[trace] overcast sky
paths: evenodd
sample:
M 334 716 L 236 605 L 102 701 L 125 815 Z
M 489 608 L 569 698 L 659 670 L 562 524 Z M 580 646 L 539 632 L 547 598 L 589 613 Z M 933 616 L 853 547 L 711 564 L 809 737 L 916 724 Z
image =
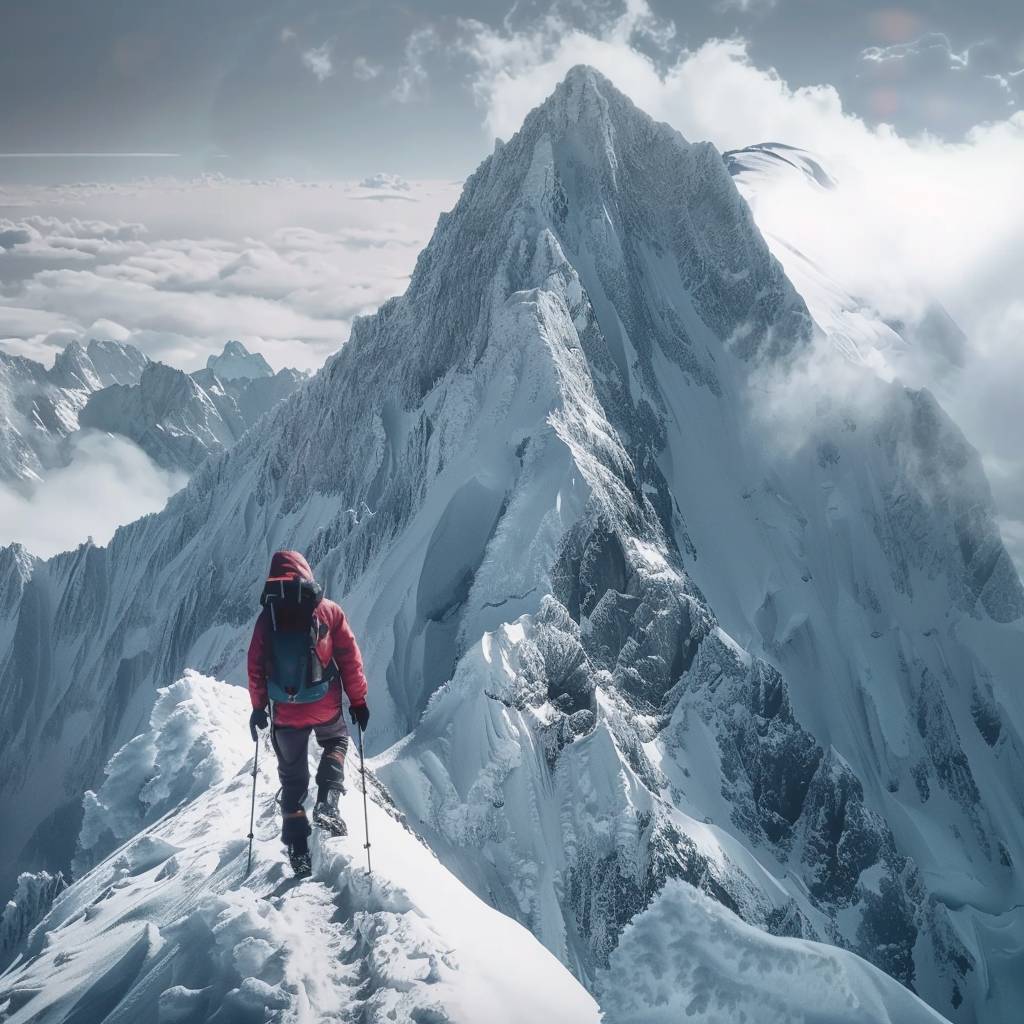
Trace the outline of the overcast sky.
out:
M 440 212 L 453 206 L 465 176 L 577 62 L 594 64 L 646 110 L 693 140 L 709 139 L 723 150 L 771 139 L 813 150 L 841 185 L 812 199 L 782 189 L 758 197 L 758 224 L 809 254 L 849 292 L 886 316 L 912 324 L 931 303 L 941 303 L 968 336 L 964 365 L 956 374 L 907 381 L 932 388 L 982 454 L 1017 562 L 1024 565 L 1024 457 L 1015 428 L 1024 381 L 1024 108 L 1024 5 L 1018 0 L 917 0 L 896 6 L 852 0 L 608 0 L 604 4 L 577 0 L 437 0 L 427 3 L 230 0 L 127 4 L 120 0 L 33 0 L 0 8 L 0 346 L 47 362 L 73 336 L 132 340 L 153 357 L 192 370 L 234 336 L 280 365 L 314 369 L 347 338 L 352 318 L 402 290 Z M 29 517 L 0 494 L 0 543 Z M 148 492 L 157 508 L 166 486 L 155 478 Z M 123 478 L 121 451 L 104 477 Z M 108 501 L 112 527 L 123 508 Z
M 0 5 L 0 148 L 10 153 L 151 153 L 177 156 L 90 158 L 15 156 L 0 157 L 0 180 L 91 180 L 146 173 L 218 170 L 237 176 L 360 177 L 381 169 L 411 177 L 463 177 L 478 163 L 490 140 L 478 101 L 480 41 L 489 34 L 528 37 L 554 9 L 564 25 L 600 33 L 623 6 L 622 1 L 438 0 L 404 4 L 385 0 L 199 0 L 127 4 L 120 0 L 35 0 Z M 791 88 L 828 83 L 837 88 L 846 109 L 873 125 L 884 119 L 905 133 L 928 131 L 953 140 L 981 121 L 1003 118 L 1022 101 L 1024 56 L 1024 5 L 1017 0 L 916 0 L 898 5 L 851 0 L 650 0 L 649 29 L 633 41 L 664 69 L 714 36 L 746 38 L 751 60 L 761 68 L 774 67 Z

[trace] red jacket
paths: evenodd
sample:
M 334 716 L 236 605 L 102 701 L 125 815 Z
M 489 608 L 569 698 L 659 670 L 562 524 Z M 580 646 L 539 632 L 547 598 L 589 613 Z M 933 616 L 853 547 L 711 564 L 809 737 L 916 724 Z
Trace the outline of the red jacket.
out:
M 276 703 L 274 710 L 274 722 L 281 726 L 304 727 L 326 723 L 335 719 L 342 712 L 342 688 L 353 706 L 366 705 L 367 687 L 359 648 L 342 610 L 335 602 L 325 599 L 315 608 L 314 617 L 328 628 L 316 647 L 317 655 L 325 667 L 334 659 L 341 677 L 332 681 L 325 696 L 318 701 L 304 704 Z M 269 616 L 265 610 L 256 621 L 248 653 L 248 674 L 250 699 L 255 710 L 266 708 L 268 704 L 267 681 L 267 640 L 271 625 Z M 280 551 L 273 556 L 269 578 L 293 578 L 313 579 L 312 571 L 302 555 L 291 551 Z

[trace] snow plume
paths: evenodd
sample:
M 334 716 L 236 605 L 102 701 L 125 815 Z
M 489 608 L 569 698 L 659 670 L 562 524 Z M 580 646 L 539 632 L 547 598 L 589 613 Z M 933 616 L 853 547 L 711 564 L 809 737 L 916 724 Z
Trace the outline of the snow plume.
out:
M 675 1024 L 682 1019 L 697 1024 L 747 1020 L 765 1024 L 790 1024 L 796 1020 L 834 1024 L 941 1024 L 944 1018 L 881 971 L 843 949 L 801 939 L 773 936 L 749 925 L 719 903 L 682 881 L 670 881 L 655 901 L 627 927 L 599 983 L 599 996 L 606 1024 Z
M 464 21 L 461 47 L 476 66 L 473 87 L 490 133 L 507 139 L 525 115 L 576 64 L 587 63 L 602 71 L 640 107 L 677 128 L 690 140 L 710 140 L 722 151 L 766 141 L 784 142 L 817 154 L 839 187 L 812 191 L 801 181 L 782 178 L 760 190 L 752 206 L 759 226 L 776 249 L 782 243 L 805 254 L 849 293 L 887 319 L 915 325 L 935 301 L 942 305 L 967 335 L 963 372 L 944 381 L 905 363 L 898 373 L 910 386 L 929 386 L 965 430 L 989 469 L 1008 538 L 1024 536 L 1024 498 L 1013 482 L 1024 478 L 1024 452 L 1007 444 L 1007 402 L 1024 387 L 1024 361 L 1020 357 L 1018 268 L 1024 263 L 1024 200 L 1019 187 L 1019 168 L 1024 166 L 1024 112 L 1013 113 L 1005 120 L 976 126 L 957 143 L 928 136 L 904 137 L 885 124 L 873 126 L 844 110 L 841 96 L 831 84 L 792 88 L 774 69 L 755 66 L 744 39 L 712 40 L 697 48 L 654 60 L 645 37 L 654 17 L 647 4 L 635 0 L 584 32 L 559 15 L 558 9 L 523 30 Z
M 747 380 L 746 407 L 755 434 L 765 439 L 765 450 L 768 457 L 790 459 L 798 455 L 818 434 L 820 428 L 819 415 L 840 413 L 856 420 L 871 418 L 880 412 L 884 389 L 869 368 L 838 355 L 830 338 L 818 332 L 810 345 L 785 362 L 765 362 L 754 368 Z
M 20 543 L 35 554 L 45 558 L 91 539 L 105 545 L 119 525 L 162 508 L 169 497 L 185 484 L 185 477 L 160 470 L 135 444 L 121 438 L 85 430 L 74 438 L 70 465 L 54 470 L 41 482 L 26 491 L 0 485 L 0 535 L 8 542 Z

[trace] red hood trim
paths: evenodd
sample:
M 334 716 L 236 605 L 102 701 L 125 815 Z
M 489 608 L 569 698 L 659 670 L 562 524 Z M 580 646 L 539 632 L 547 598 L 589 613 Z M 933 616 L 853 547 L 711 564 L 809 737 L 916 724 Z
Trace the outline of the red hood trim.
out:
M 312 581 L 314 577 L 311 569 L 305 558 L 299 552 L 288 550 L 283 550 L 277 552 L 273 555 L 267 580 L 294 579 L 303 579 Z

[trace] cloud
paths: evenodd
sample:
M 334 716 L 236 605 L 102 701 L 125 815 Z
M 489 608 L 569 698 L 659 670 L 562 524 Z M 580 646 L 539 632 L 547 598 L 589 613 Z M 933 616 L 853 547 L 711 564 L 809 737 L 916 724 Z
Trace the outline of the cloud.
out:
M 946 34 L 931 32 L 912 39 L 864 49 L 861 54 L 867 73 L 876 86 L 872 99 L 876 114 L 885 117 L 909 108 L 918 108 L 918 117 L 941 120 L 960 109 L 969 110 L 972 99 L 987 107 L 1000 94 L 1009 109 L 1017 108 L 1024 97 L 1024 81 L 1021 77 L 1023 58 L 1010 43 L 993 39 L 979 40 L 958 51 Z
M 316 78 L 320 83 L 333 75 L 334 70 L 330 43 L 325 43 L 320 46 L 301 51 L 301 60 L 304 65 Z
M 958 70 L 968 66 L 968 51 L 960 53 L 954 51 L 947 35 L 940 33 L 930 33 L 920 38 L 909 42 L 896 43 L 885 46 L 874 46 L 864 49 L 861 54 L 862 59 L 871 63 L 881 64 L 914 59 L 923 64 L 929 64 L 938 69 L 949 69 Z
M 407 39 L 404 52 L 404 60 L 399 69 L 397 82 L 392 92 L 392 97 L 401 103 L 409 103 L 416 97 L 426 84 L 429 76 L 424 63 L 426 57 L 439 46 L 439 36 L 434 28 L 429 26 L 412 32 Z
M 383 70 L 383 66 L 372 63 L 369 59 L 363 56 L 357 56 L 354 60 L 352 66 L 353 75 L 358 80 L 366 82 L 374 80 L 380 75 Z
M 67 329 L 73 326 L 75 322 L 60 313 L 22 306 L 8 305 L 0 305 L 0 339 L 17 338 L 26 338 L 45 333 Z
M 359 183 L 360 187 L 375 189 L 384 189 L 406 191 L 410 189 L 409 182 L 400 176 L 381 172 L 363 179 Z
M 111 256 L 127 254 L 133 248 L 129 243 L 138 242 L 146 232 L 142 224 L 121 222 L 113 223 L 75 218 L 65 220 L 52 216 L 30 215 L 16 221 L 0 218 L 0 249 L 12 250 L 17 246 L 19 260 L 56 261 L 89 259 L 101 254 Z M 5 238 L 11 243 L 5 245 Z
M 28 496 L 0 484 L 0 534 L 6 543 L 19 542 L 34 554 L 45 557 L 76 546 L 91 537 L 97 544 L 105 544 L 119 525 L 161 509 L 168 498 L 186 482 L 184 477 L 161 470 L 135 445 L 124 439 L 87 430 L 74 439 L 70 466 L 52 471 Z
M 734 11 L 744 14 L 764 13 L 774 8 L 777 4 L 777 0 L 715 0 L 714 7 L 717 11 L 724 13 Z

